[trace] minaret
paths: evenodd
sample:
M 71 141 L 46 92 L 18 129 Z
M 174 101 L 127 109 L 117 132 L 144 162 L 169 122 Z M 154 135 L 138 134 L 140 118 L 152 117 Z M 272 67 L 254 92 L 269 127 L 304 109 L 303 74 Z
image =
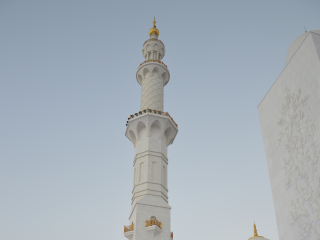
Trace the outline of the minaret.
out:
M 164 87 L 168 82 L 170 78 L 170 74 L 168 68 L 162 61 L 165 54 L 165 45 L 158 39 L 159 31 L 156 27 L 156 22 L 154 19 L 153 26 L 149 32 L 150 39 L 143 43 L 142 53 L 145 60 L 138 68 L 136 74 L 136 78 L 138 82 L 142 87 L 141 94 L 141 104 L 140 111 L 132 115 L 128 119 L 127 126 L 125 134 L 133 144 L 135 151 L 135 156 L 133 161 L 134 173 L 133 186 L 131 204 L 131 211 L 129 217 L 129 226 L 124 226 L 124 235 L 130 240 L 169 240 L 173 238 L 170 225 L 170 207 L 168 203 L 168 168 L 167 147 L 172 144 L 178 131 L 178 126 L 167 112 L 163 112 L 164 91 Z

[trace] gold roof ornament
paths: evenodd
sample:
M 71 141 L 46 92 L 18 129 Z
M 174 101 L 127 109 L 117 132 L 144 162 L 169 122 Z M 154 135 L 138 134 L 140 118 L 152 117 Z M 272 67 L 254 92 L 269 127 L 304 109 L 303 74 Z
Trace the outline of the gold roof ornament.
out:
M 153 35 L 151 34 L 157 34 L 155 35 L 159 36 L 159 31 L 156 27 L 156 25 L 155 16 L 154 18 L 153 25 L 153 29 L 152 27 L 149 31 L 149 36 Z
M 254 238 L 259 237 L 263 238 L 263 236 L 258 236 L 258 235 L 255 223 L 254 224 L 254 236 L 249 238 L 250 239 Z

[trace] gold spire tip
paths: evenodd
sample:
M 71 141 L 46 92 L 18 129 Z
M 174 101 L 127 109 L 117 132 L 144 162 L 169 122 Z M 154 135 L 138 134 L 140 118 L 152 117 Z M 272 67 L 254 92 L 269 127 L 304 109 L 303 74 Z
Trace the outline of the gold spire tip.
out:
M 254 236 L 250 238 L 248 239 L 250 239 L 258 237 L 262 237 L 263 239 L 263 236 L 258 236 L 258 235 L 255 223 L 254 224 L 253 228 L 254 226 Z
M 254 222 L 254 236 L 258 236 L 256 226 Z
M 159 36 L 159 31 L 156 27 L 156 24 L 155 17 L 154 15 L 153 28 L 151 28 L 149 32 L 149 36 L 150 36 L 154 34 L 158 36 Z

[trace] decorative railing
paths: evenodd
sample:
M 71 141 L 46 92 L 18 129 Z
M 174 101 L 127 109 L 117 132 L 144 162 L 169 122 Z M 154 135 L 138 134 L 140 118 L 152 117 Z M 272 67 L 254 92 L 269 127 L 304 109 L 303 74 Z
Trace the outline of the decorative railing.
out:
M 148 113 L 152 113 L 161 115 L 166 116 L 168 116 L 177 128 L 178 126 L 178 125 L 169 114 L 168 112 L 164 112 L 156 110 L 154 110 L 147 108 L 147 109 L 140 111 L 139 112 L 132 115 L 130 115 L 130 117 L 128 119 L 126 126 L 128 125 L 128 121 L 133 118 L 138 116 L 141 115 Z
M 171 239 L 173 239 L 173 232 L 171 232 Z
M 152 62 L 157 62 L 161 64 L 163 64 L 167 69 L 167 65 L 166 65 L 162 62 L 159 60 L 155 60 L 149 59 L 151 60 L 147 60 L 140 64 L 139 67 L 145 63 Z
M 146 222 L 146 227 L 152 226 L 155 225 L 159 227 L 161 230 L 161 221 L 159 222 L 156 218 L 152 220 L 148 220 L 144 221 Z
M 124 226 L 124 232 L 133 231 L 134 229 L 134 225 L 132 222 L 132 225 L 126 226 Z
M 150 38 L 152 39 L 148 39 L 148 40 L 144 42 L 143 47 L 147 42 L 152 41 L 156 41 L 162 43 L 164 45 L 162 41 L 154 38 Z

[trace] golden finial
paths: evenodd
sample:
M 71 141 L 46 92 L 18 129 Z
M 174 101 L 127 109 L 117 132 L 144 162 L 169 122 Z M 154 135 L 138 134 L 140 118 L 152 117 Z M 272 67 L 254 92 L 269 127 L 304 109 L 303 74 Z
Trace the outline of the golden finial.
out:
M 153 27 L 154 28 L 151 28 L 149 32 L 149 36 L 153 35 L 151 34 L 157 34 L 155 35 L 159 36 L 159 31 L 156 27 L 156 23 L 155 18 L 154 16 Z
M 254 222 L 254 235 L 255 237 L 258 236 L 256 226 Z
M 254 236 L 250 238 L 248 239 L 250 239 L 254 238 L 259 237 L 263 238 L 263 236 L 258 236 L 258 235 L 255 223 L 254 224 Z

